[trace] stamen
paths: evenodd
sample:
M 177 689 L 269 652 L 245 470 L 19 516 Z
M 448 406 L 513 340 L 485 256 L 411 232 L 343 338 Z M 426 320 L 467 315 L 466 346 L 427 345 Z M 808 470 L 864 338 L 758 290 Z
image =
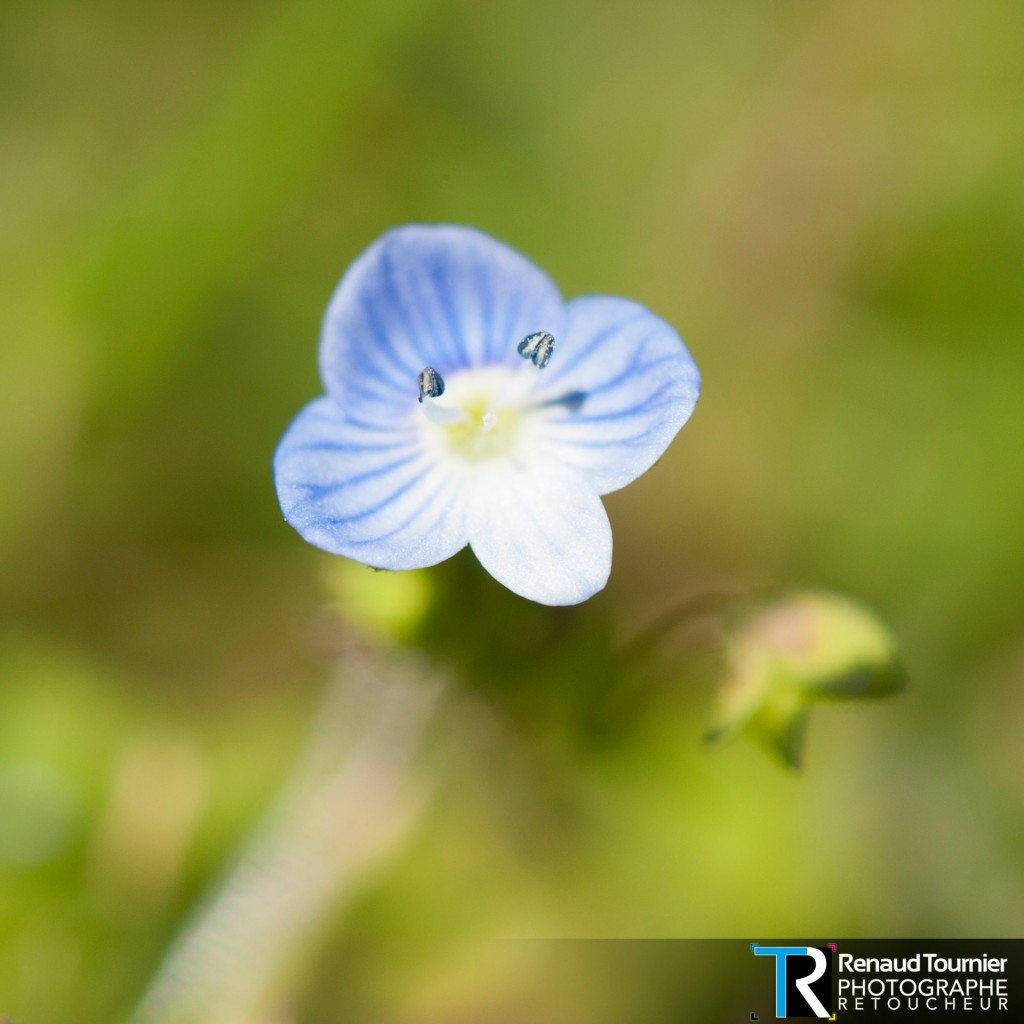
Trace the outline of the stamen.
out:
M 491 411 L 487 411 L 482 417 L 482 425 L 485 432 L 492 430 L 497 425 L 497 415 Z
M 441 376 L 433 367 L 427 366 L 418 374 L 419 394 L 419 403 L 423 402 L 424 397 L 436 398 L 444 393 L 445 385 Z
M 538 369 L 543 369 L 549 362 L 553 351 L 555 339 L 548 331 L 537 331 L 526 336 L 517 347 L 517 351 L 523 358 L 531 360 Z

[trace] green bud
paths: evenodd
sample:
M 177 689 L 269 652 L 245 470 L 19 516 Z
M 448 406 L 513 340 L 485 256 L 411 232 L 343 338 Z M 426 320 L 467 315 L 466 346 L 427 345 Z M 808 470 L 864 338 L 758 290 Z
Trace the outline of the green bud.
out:
M 713 739 L 745 732 L 791 766 L 800 766 L 808 707 L 816 701 L 885 697 L 904 688 L 905 676 L 891 633 L 875 615 L 853 600 L 823 592 L 794 593 L 754 607 L 730 628 L 726 645 L 726 675 L 718 703 Z
M 355 562 L 340 559 L 333 563 L 327 583 L 335 607 L 345 619 L 373 640 L 405 641 L 422 620 L 433 598 L 433 594 L 428 573 L 422 570 L 395 572 L 375 571 Z

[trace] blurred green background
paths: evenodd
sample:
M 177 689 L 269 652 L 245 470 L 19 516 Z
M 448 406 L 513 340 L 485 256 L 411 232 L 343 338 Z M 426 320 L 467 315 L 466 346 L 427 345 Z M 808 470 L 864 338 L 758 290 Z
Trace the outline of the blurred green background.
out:
M 1021 935 L 1024 921 L 1024 466 L 1024 62 L 1024 7 L 1013 1 L 686 3 L 275 2 L 6 2 L 0 14 L 0 309 L 0 473 L 0 1011 L 19 1024 L 113 1022 L 129 1015 L 200 897 L 224 874 L 292 770 L 333 671 L 341 609 L 388 608 L 396 582 L 310 549 L 280 520 L 269 456 L 292 414 L 320 391 L 315 358 L 320 316 L 343 268 L 382 230 L 409 221 L 472 223 L 508 242 L 547 269 L 567 295 L 607 292 L 636 298 L 679 327 L 705 377 L 696 415 L 655 470 L 607 501 L 617 544 L 610 587 L 581 610 L 536 609 L 510 596 L 465 556 L 422 577 L 428 617 L 406 631 L 455 682 L 435 739 L 433 799 L 386 866 L 334 912 L 265 1022 L 429 1022 L 628 1019 L 591 975 L 549 986 L 528 964 L 481 963 L 490 938 L 505 936 Z M 817 710 L 802 775 L 782 770 L 751 745 L 703 746 L 714 680 L 715 628 L 681 629 L 636 679 L 606 657 L 688 594 L 806 585 L 850 594 L 877 611 L 898 638 L 912 686 L 895 702 Z M 690 1007 L 711 1019 L 716 997 L 693 980 Z

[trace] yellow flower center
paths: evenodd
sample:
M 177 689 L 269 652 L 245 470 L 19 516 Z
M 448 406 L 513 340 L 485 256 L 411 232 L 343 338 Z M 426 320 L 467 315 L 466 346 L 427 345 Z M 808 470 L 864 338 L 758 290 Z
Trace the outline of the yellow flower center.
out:
M 515 409 L 505 408 L 497 412 L 491 411 L 489 404 L 483 401 L 477 401 L 461 406 L 467 417 L 463 420 L 440 428 L 444 433 L 444 442 L 452 453 L 466 460 L 483 460 L 508 455 L 515 446 L 518 430 L 519 414 Z
M 447 380 L 444 395 L 436 399 L 426 398 L 423 406 L 428 442 L 444 453 L 468 462 L 476 462 L 510 456 L 521 442 L 524 405 L 522 399 L 533 381 L 504 367 L 488 367 L 456 374 Z

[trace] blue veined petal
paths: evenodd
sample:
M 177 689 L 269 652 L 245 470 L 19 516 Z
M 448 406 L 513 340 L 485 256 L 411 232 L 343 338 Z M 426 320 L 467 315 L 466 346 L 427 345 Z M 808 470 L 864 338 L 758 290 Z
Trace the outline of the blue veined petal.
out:
M 427 567 L 447 559 L 467 544 L 464 503 L 458 482 L 425 453 L 414 422 L 380 427 L 347 421 L 338 405 L 329 397 L 315 400 L 300 412 L 285 434 L 274 456 L 275 481 L 284 517 L 307 541 L 325 550 L 377 567 L 394 570 Z
M 348 409 L 358 408 L 364 418 L 387 419 L 397 407 L 417 399 L 417 374 L 428 365 L 444 377 L 461 369 L 498 363 L 517 364 L 516 346 L 526 334 L 541 329 L 559 333 L 566 312 L 557 289 L 545 273 L 521 255 L 482 232 L 467 227 L 410 225 L 389 231 L 369 247 L 346 272 L 331 301 L 324 321 L 320 351 L 321 374 L 328 391 Z
M 546 605 L 572 605 L 586 600 L 605 586 L 611 568 L 612 538 L 609 521 L 601 501 L 587 481 L 563 469 L 560 474 L 512 469 L 510 464 L 495 464 L 481 471 L 474 488 L 469 509 L 469 540 L 476 557 L 494 578 L 520 596 Z
M 674 328 L 635 302 L 612 297 L 585 297 L 570 301 L 565 331 L 550 367 L 545 371 L 544 398 L 553 403 L 546 427 L 546 447 L 552 458 L 582 471 L 600 495 L 625 486 L 653 465 L 692 413 L 700 392 L 700 373 Z

